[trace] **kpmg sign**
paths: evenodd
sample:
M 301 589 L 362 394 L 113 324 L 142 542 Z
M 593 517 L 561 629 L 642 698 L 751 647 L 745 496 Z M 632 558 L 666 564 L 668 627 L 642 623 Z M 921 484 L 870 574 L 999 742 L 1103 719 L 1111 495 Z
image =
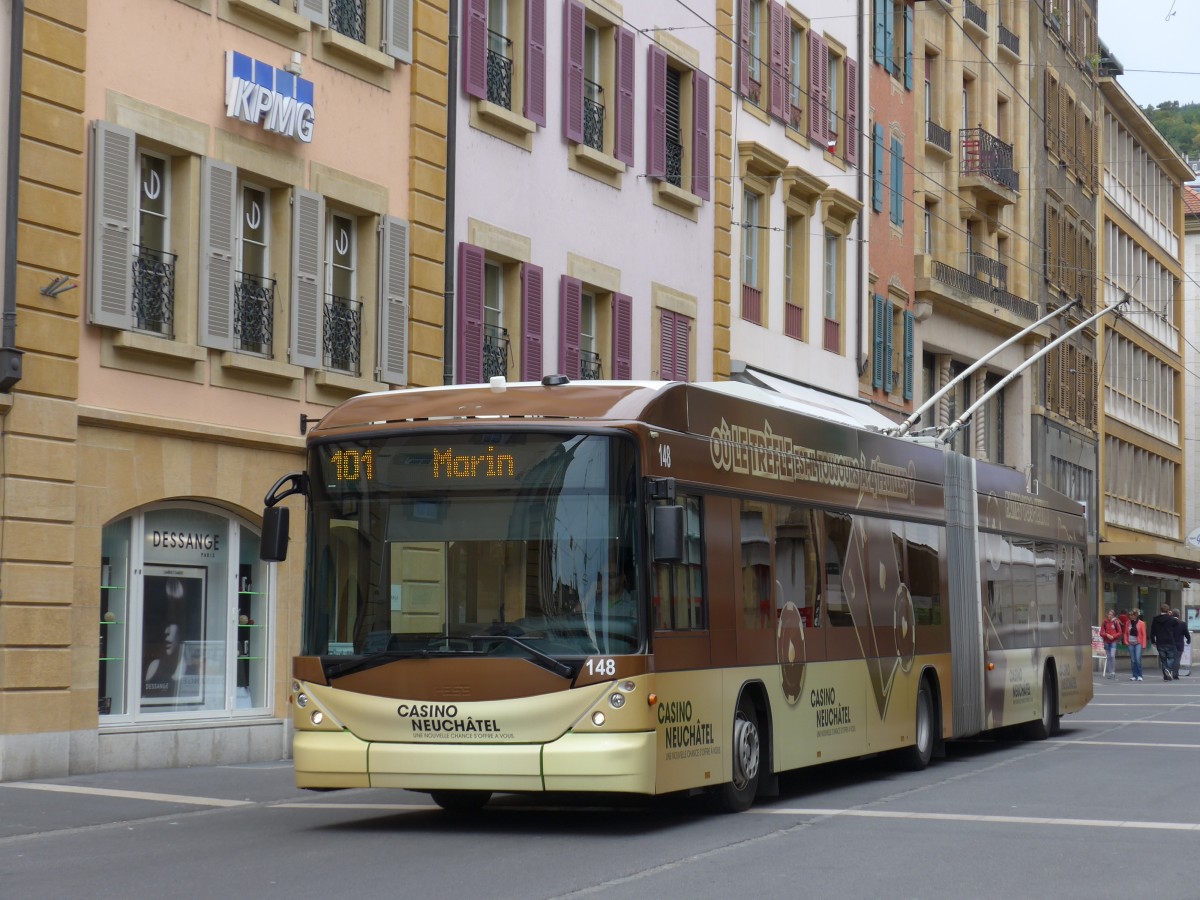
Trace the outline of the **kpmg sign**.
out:
M 226 51 L 226 104 L 227 116 L 252 124 L 259 124 L 266 130 L 290 137 L 305 143 L 311 143 L 315 119 L 313 83 L 235 51 Z

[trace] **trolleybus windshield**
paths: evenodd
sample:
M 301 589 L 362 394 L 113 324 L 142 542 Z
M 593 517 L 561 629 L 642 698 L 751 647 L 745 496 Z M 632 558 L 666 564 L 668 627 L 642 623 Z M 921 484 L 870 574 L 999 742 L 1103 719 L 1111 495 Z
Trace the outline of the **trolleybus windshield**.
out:
M 635 652 L 639 647 L 641 592 L 636 536 L 639 532 L 635 448 L 631 440 L 616 436 L 513 432 L 406 434 L 317 444 L 310 459 L 311 521 L 310 566 L 303 654 L 354 657 L 361 661 L 440 654 L 524 656 L 553 669 L 558 658 Z

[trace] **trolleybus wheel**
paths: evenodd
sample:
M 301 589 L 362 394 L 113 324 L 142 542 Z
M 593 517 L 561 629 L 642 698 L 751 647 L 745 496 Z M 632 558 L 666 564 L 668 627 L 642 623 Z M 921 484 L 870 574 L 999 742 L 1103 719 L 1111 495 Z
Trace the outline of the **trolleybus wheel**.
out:
M 911 771 L 920 771 L 928 766 L 933 753 L 935 721 L 933 695 L 928 679 L 923 677 L 919 684 L 916 702 L 914 725 L 914 743 L 898 752 L 897 759 L 902 767 Z
M 731 781 L 713 788 L 710 797 L 713 807 L 720 812 L 743 812 L 751 806 L 755 798 L 759 781 L 759 771 L 762 758 L 760 736 L 755 708 L 744 692 L 739 701 L 735 716 L 731 747 L 733 760 Z
M 440 790 L 431 792 L 431 798 L 438 806 L 447 811 L 462 812 L 467 812 L 479 810 L 490 801 L 491 792 L 479 790 Z
M 1024 730 L 1028 739 L 1035 740 L 1043 740 L 1057 733 L 1060 725 L 1060 716 L 1058 710 L 1056 686 L 1051 670 L 1047 668 L 1043 675 L 1042 696 L 1042 712 L 1040 718 L 1026 724 Z

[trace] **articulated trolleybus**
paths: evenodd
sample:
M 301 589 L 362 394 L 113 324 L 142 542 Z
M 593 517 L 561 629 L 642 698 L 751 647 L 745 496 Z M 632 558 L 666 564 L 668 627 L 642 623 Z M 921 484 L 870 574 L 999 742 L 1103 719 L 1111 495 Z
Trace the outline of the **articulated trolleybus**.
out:
M 330 411 L 308 435 L 307 472 L 284 476 L 266 496 L 262 556 L 281 561 L 287 550 L 287 495 L 307 497 L 307 550 L 301 654 L 293 666 L 294 758 L 297 785 L 309 788 L 394 787 L 427 792 L 444 808 L 475 809 L 497 792 L 590 792 L 650 795 L 704 790 L 716 809 L 737 811 L 777 789 L 779 772 L 835 760 L 887 752 L 903 766 L 922 769 L 948 740 L 1005 728 L 1043 739 L 1092 698 L 1085 523 L 1081 506 L 1049 490 L 1030 492 L 1021 473 L 954 454 L 943 446 L 891 438 L 752 385 L 570 381 L 552 375 L 540 383 L 419 389 L 361 395 Z

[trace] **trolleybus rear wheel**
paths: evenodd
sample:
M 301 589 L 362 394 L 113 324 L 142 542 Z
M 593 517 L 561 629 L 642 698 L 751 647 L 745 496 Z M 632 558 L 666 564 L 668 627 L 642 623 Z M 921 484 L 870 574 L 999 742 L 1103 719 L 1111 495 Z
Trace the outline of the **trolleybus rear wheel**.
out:
M 925 769 L 928 765 L 933 754 L 935 720 L 933 694 L 927 678 L 922 678 L 919 684 L 916 702 L 914 725 L 914 743 L 898 752 L 897 758 L 901 766 L 907 770 L 918 771 Z
M 1043 740 L 1057 733 L 1060 725 L 1060 716 L 1058 711 L 1057 694 L 1055 682 L 1051 669 L 1047 668 L 1043 673 L 1042 692 L 1042 710 L 1040 718 L 1024 725 L 1024 731 L 1027 738 L 1033 740 Z
M 762 757 L 760 735 L 755 707 L 744 693 L 739 699 L 735 715 L 731 747 L 733 759 L 731 781 L 713 788 L 710 797 L 712 805 L 719 812 L 742 812 L 751 806 L 756 796 L 759 780 L 759 773 Z
M 436 804 L 446 811 L 463 812 L 475 811 L 482 808 L 490 800 L 491 792 L 479 790 L 440 790 L 431 792 L 431 797 Z

